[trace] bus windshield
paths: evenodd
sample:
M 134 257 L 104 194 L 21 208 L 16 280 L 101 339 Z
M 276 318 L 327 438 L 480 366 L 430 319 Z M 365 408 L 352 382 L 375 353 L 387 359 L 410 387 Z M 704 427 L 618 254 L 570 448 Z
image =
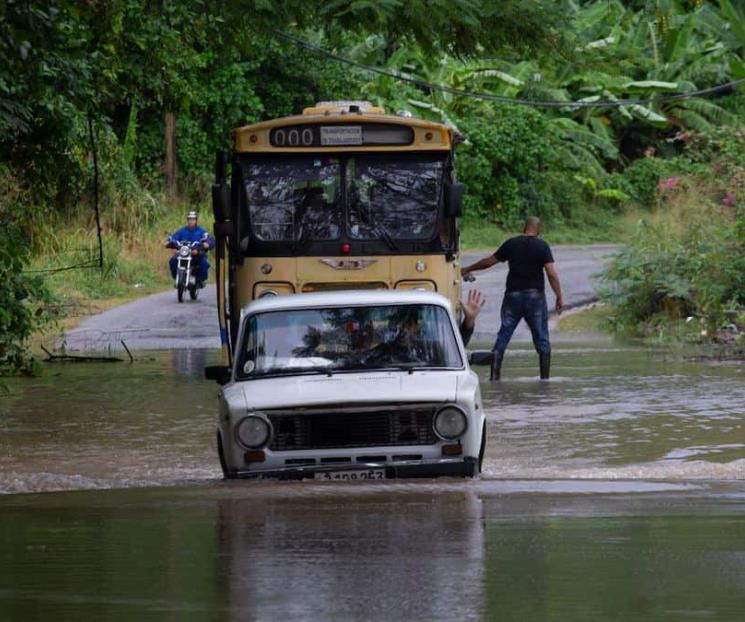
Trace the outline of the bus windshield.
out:
M 347 226 L 350 237 L 354 239 L 372 239 L 380 237 L 381 229 L 393 239 L 430 239 L 435 233 L 437 222 L 437 214 L 443 174 L 443 161 L 438 159 L 403 160 L 377 156 L 363 156 L 349 160 L 347 168 L 347 180 L 349 203 Z
M 261 241 L 335 240 L 339 237 L 341 224 L 340 175 L 340 163 L 337 158 L 303 158 L 273 159 L 250 163 L 244 169 L 246 193 L 249 211 L 249 218 L 253 233 Z
M 307 372 L 321 372 L 328 373 L 366 369 L 461 368 L 463 364 L 449 317 L 444 308 L 434 305 L 420 304 L 320 309 L 301 309 L 262 313 L 249 317 L 244 339 L 242 362 L 239 369 L 244 378 Z
M 295 156 L 246 161 L 243 168 L 249 219 L 252 235 L 261 242 L 292 242 L 338 240 L 343 234 L 354 240 L 431 240 L 438 230 L 438 215 L 444 172 L 443 157 L 424 155 L 409 156 L 400 154 L 390 155 L 375 154 L 339 157 Z

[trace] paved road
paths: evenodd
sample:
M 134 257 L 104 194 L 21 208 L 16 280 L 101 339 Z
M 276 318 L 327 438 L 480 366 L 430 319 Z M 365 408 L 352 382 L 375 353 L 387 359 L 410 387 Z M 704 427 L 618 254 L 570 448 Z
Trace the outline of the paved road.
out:
M 198 301 L 178 304 L 174 290 L 148 296 L 83 320 L 77 329 L 67 333 L 61 341 L 69 351 L 121 349 L 121 339 L 132 349 L 216 348 L 220 346 L 216 309 L 214 284 L 203 289 Z M 564 291 L 565 303 L 569 305 L 583 304 L 593 299 L 595 294 L 592 278 L 618 247 L 608 245 L 594 246 L 558 246 L 553 249 Z M 493 339 L 498 328 L 498 317 L 507 269 L 502 264 L 492 269 L 477 274 L 477 281 L 466 286 L 479 288 L 487 296 L 487 304 L 479 319 L 478 329 L 475 338 L 481 340 Z M 468 264 L 483 256 L 466 252 L 463 263 Z M 528 339 L 527 331 L 522 324 L 516 334 L 515 339 Z M 553 295 L 549 293 L 549 304 L 553 304 Z
M 553 246 L 552 249 L 563 290 L 565 306 L 576 307 L 596 300 L 595 284 L 592 276 L 599 272 L 610 257 L 620 248 L 616 245 L 567 246 Z M 507 273 L 507 265 L 500 264 L 489 270 L 475 273 L 477 281 L 465 284 L 465 291 L 472 288 L 477 288 L 486 296 L 487 302 L 479 318 L 474 336 L 475 341 L 486 341 L 495 339 L 499 326 L 499 314 Z M 530 338 L 527 326 L 521 321 L 513 339 L 525 340 Z M 484 253 L 464 253 L 463 264 L 468 265 L 484 256 Z M 553 294 L 547 284 L 547 296 L 549 303 L 549 309 L 553 309 L 555 301 Z

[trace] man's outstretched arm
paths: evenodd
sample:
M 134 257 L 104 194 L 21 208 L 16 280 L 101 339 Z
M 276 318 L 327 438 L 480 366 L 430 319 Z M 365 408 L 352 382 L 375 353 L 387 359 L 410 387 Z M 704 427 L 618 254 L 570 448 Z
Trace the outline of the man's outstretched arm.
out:
M 560 315 L 564 308 L 561 286 L 559 277 L 555 267 L 555 263 L 550 262 L 543 265 L 548 278 L 549 283 L 556 297 L 556 313 Z
M 495 255 L 490 255 L 468 266 L 461 269 L 461 275 L 464 276 L 470 273 L 470 272 L 482 270 L 490 267 L 494 265 L 499 262 Z

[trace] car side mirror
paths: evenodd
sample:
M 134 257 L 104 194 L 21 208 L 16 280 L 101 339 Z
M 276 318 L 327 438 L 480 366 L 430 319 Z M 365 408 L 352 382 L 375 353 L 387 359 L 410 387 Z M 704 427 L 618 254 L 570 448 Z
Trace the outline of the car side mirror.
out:
M 444 191 L 444 206 L 445 216 L 450 217 L 461 217 L 463 214 L 463 196 L 465 189 L 465 185 L 455 182 L 457 183 L 446 183 Z
M 227 366 L 207 366 L 204 370 L 204 375 L 207 380 L 212 380 L 221 385 L 223 385 L 230 381 L 231 375 L 231 368 Z
M 491 366 L 494 354 L 493 351 L 473 351 L 469 353 L 468 361 L 470 365 L 486 365 Z

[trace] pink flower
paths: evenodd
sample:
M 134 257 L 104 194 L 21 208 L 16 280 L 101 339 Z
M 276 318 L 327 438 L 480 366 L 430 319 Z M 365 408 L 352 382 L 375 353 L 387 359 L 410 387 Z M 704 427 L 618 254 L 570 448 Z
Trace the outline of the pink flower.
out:
M 671 190 L 677 187 L 680 179 L 676 176 L 672 176 L 666 179 L 658 181 L 658 189 L 663 192 Z
M 731 191 L 727 193 L 723 200 L 723 204 L 729 207 L 731 207 L 735 205 L 737 197 L 736 193 Z

